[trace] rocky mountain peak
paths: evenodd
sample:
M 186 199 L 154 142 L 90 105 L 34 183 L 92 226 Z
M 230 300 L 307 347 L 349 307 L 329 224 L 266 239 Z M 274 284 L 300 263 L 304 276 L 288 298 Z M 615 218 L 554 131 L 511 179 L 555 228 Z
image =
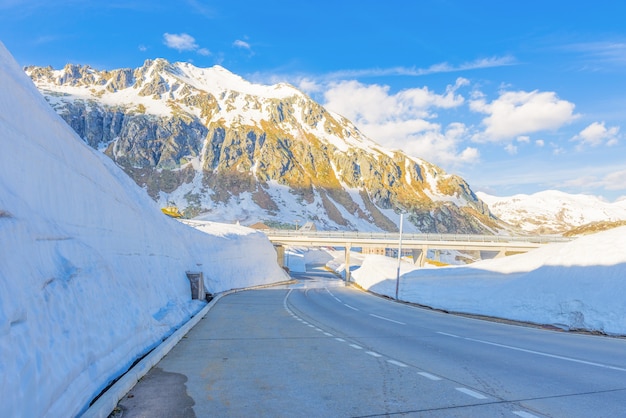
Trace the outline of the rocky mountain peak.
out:
M 295 220 L 316 222 L 323 229 L 397 230 L 397 211 L 407 211 L 414 231 L 434 232 L 484 233 L 498 229 L 498 223 L 464 180 L 420 159 L 385 149 L 363 135 L 350 121 L 329 111 L 292 86 L 281 84 L 270 86 L 251 83 L 221 67 L 199 68 L 187 63 L 170 63 L 163 59 L 147 60 L 140 68 L 98 71 L 88 66 L 69 65 L 58 71 L 47 68 L 27 67 L 26 71 L 57 111 L 88 144 L 103 150 L 163 205 L 175 203 L 188 216 L 201 216 L 213 220 L 290 224 Z

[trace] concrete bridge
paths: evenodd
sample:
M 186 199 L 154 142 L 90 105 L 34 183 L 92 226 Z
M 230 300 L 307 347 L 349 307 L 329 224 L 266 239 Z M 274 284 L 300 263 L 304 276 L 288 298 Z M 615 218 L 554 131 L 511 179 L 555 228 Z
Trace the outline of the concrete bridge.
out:
M 288 230 L 264 230 L 270 241 L 276 246 L 279 253 L 284 252 L 284 246 L 321 247 L 345 247 L 346 271 L 349 276 L 350 252 L 351 248 L 357 247 L 364 248 L 399 248 L 412 250 L 414 263 L 424 266 L 428 250 L 453 250 L 491 252 L 497 257 L 526 252 L 549 243 L 570 241 L 568 238 L 551 236 L 515 236 L 493 235 L 439 234 L 412 234 L 384 233 L 344 231 L 310 231 Z

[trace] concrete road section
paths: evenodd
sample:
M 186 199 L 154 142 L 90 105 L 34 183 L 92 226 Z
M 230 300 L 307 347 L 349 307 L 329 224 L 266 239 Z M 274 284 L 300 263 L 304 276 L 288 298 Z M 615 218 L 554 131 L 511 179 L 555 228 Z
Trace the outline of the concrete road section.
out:
M 394 416 L 437 417 L 575 417 L 626 416 L 626 340 L 562 333 L 475 320 L 416 308 L 363 293 L 317 269 L 308 273 L 295 275 L 299 282 L 293 285 L 238 293 L 223 297 L 186 337 L 121 400 L 115 413 L 116 417 L 371 417 Z

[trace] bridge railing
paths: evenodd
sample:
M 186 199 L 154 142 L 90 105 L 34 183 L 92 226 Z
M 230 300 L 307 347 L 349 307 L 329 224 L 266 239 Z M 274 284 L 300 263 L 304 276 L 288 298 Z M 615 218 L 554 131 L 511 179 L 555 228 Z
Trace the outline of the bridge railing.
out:
M 444 241 L 459 242 L 498 242 L 507 243 L 516 242 L 545 243 L 566 242 L 571 240 L 571 238 L 556 236 L 530 236 L 459 234 L 407 233 L 402 233 L 402 240 Z M 379 232 L 334 231 L 309 231 L 287 230 L 272 229 L 263 231 L 269 236 L 278 237 L 305 237 L 316 238 L 339 239 L 383 240 L 399 240 L 399 233 Z

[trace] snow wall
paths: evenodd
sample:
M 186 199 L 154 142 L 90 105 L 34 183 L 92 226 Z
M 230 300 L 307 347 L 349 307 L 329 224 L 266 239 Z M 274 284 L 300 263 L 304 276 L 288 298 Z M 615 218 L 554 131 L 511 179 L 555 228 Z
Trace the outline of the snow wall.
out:
M 84 411 L 95 396 L 146 351 L 157 345 L 203 306 L 203 302 L 192 301 L 186 271 L 203 271 L 207 290 L 213 293 L 230 289 L 286 280 L 286 276 L 276 263 L 276 254 L 270 242 L 260 233 L 241 227 L 221 228 L 213 235 L 198 231 L 163 215 L 154 202 L 107 157 L 89 148 L 50 107 L 4 46 L 0 43 L 0 393 L 4 416 L 75 416 Z

